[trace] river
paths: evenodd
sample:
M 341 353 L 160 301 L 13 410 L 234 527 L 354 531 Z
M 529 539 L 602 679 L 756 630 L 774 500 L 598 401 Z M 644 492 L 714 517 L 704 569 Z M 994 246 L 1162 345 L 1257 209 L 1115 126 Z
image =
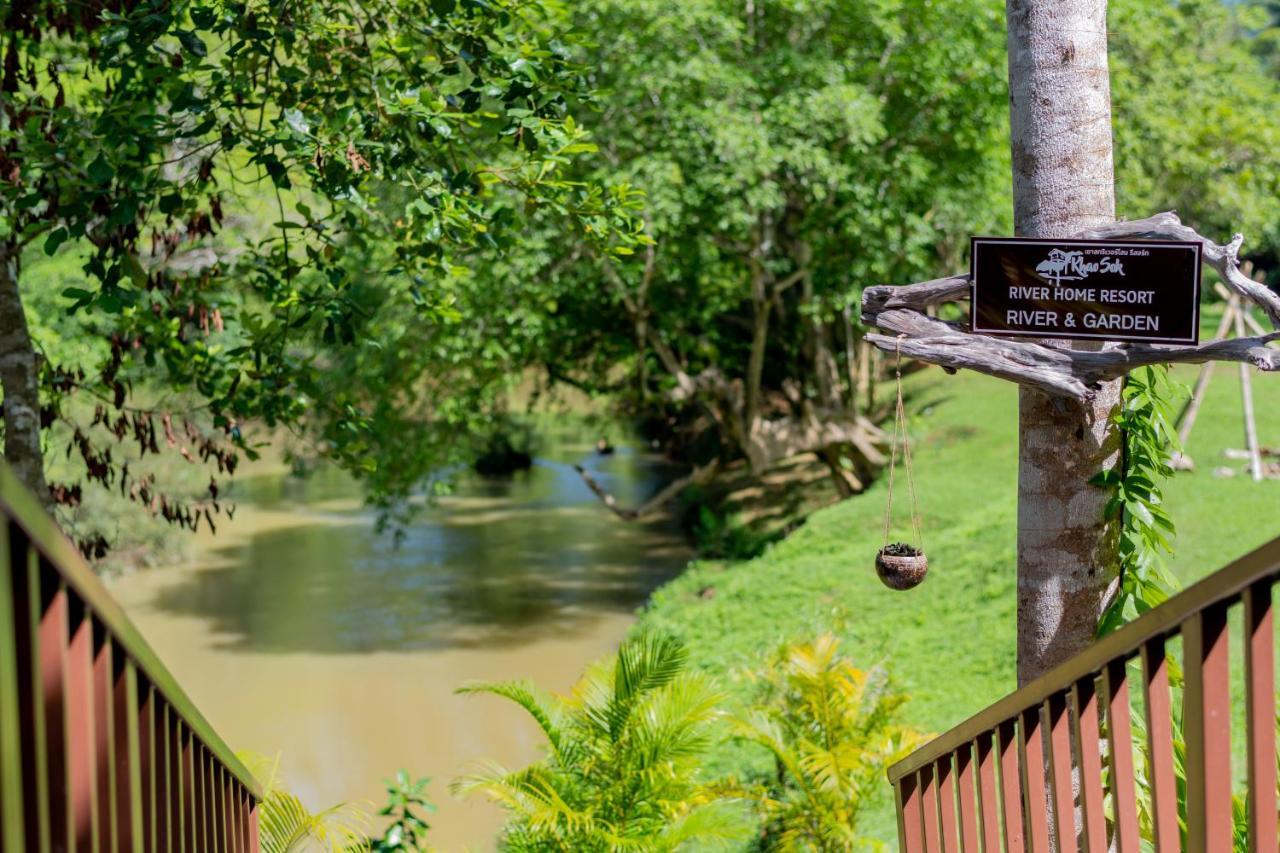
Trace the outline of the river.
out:
M 626 503 L 656 491 L 667 474 L 658 458 L 626 445 L 610 456 L 597 455 L 587 441 L 560 441 L 529 470 L 504 480 L 462 475 L 453 494 L 422 510 L 398 543 L 374 530 L 375 516 L 361 505 L 356 487 L 336 473 L 298 480 L 279 472 L 238 479 L 238 513 L 213 536 L 200 534 L 192 558 L 180 565 L 137 571 L 108 582 L 113 593 L 216 730 L 233 748 L 279 759 L 285 784 L 314 810 L 342 801 L 364 804 L 371 813 L 384 802 L 382 782 L 402 767 L 415 776 L 431 776 L 433 841 L 444 850 L 493 850 L 503 813 L 476 797 L 458 801 L 446 786 L 481 758 L 519 767 L 540 757 L 539 734 L 515 705 L 493 696 L 457 696 L 454 689 L 471 681 L 530 678 L 546 689 L 566 691 L 589 663 L 615 650 L 650 591 L 680 570 L 690 553 L 671 521 L 644 524 L 619 522 L 588 490 L 569 463 L 580 462 Z

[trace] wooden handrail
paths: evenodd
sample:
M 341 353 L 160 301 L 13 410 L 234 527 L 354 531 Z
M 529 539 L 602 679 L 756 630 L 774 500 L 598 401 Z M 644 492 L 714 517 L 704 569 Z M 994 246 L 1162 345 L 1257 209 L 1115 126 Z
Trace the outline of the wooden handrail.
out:
M 28 490 L 19 482 L 7 465 L 0 463 L 0 513 L 17 523 L 60 575 L 88 605 L 146 677 L 219 760 L 256 799 L 262 799 L 262 787 L 202 715 L 85 561 L 78 549 L 66 538 Z
M 1174 634 L 1188 618 L 1214 604 L 1228 605 L 1240 599 L 1242 593 L 1258 580 L 1280 573 L 1280 537 L 1263 545 L 1105 637 L 1085 650 L 922 746 L 906 758 L 890 767 L 888 777 L 894 783 L 1014 717 L 1025 709 L 1034 707 L 1083 678 L 1100 670 L 1114 659 L 1136 657 L 1147 642 Z

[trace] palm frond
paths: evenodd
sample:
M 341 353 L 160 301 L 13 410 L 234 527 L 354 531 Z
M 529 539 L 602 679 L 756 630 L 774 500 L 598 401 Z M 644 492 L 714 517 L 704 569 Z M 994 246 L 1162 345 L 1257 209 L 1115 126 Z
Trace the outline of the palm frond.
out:
M 331 853 L 367 850 L 367 819 L 363 811 L 349 804 L 340 804 L 315 814 L 311 813 L 296 796 L 278 789 L 266 794 L 260 806 L 259 825 L 261 851 L 265 853 L 292 853 L 305 849 L 318 849 Z
M 546 737 L 553 752 L 559 755 L 562 741 L 560 711 L 544 698 L 531 683 L 524 681 L 468 684 L 456 690 L 456 694 L 467 695 L 486 693 L 506 698 L 520 705 L 535 721 Z
M 289 853 L 293 851 L 320 849 L 329 853 L 340 851 L 363 851 L 368 849 L 367 834 L 369 818 L 366 810 L 354 804 L 341 803 L 314 814 L 294 795 L 285 789 L 280 777 L 280 753 L 270 759 L 258 753 L 243 751 L 236 755 L 263 788 L 263 799 L 259 808 L 260 847 L 263 853 Z
M 750 824 L 745 813 L 745 802 L 729 800 L 718 800 L 691 809 L 666 826 L 657 836 L 656 849 L 673 851 L 690 842 L 696 842 L 699 850 L 730 849 L 750 835 Z
M 511 771 L 495 763 L 489 763 L 477 771 L 450 784 L 451 791 L 463 795 L 479 791 L 520 816 L 530 827 L 538 829 L 561 828 L 576 832 L 583 831 L 592 823 L 592 815 L 570 805 L 560 791 L 556 776 L 542 765 L 536 764 L 521 770 Z

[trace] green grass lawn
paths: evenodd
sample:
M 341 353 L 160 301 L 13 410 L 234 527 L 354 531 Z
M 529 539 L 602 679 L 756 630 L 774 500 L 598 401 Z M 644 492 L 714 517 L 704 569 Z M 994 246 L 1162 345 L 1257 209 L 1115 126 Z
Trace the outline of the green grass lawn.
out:
M 904 711 L 907 722 L 929 733 L 946 730 L 1015 688 L 1016 389 L 1007 383 L 966 372 L 953 377 L 933 369 L 912 377 L 916 473 L 931 568 L 927 582 L 911 592 L 893 592 L 880 585 L 872 561 L 881 544 L 886 482 L 882 479 L 864 495 L 815 513 L 804 526 L 754 560 L 733 564 L 701 561 L 657 593 L 641 618 L 639 627 L 665 630 L 686 639 L 699 666 L 722 677 L 736 696 L 748 688 L 736 674 L 758 663 L 764 653 L 784 640 L 810 636 L 829 625 L 845 638 L 845 650 L 865 666 L 885 665 L 911 699 Z M 1167 502 L 1180 532 L 1171 566 L 1184 582 L 1192 581 L 1280 533 L 1280 480 L 1254 484 L 1243 472 L 1230 479 L 1212 476 L 1212 468 L 1243 464 L 1223 459 L 1222 448 L 1244 446 L 1236 365 L 1219 365 L 1187 450 L 1197 463 L 1196 471 L 1177 475 L 1166 487 Z M 1253 374 L 1262 444 L 1280 446 L 1280 377 Z M 887 783 L 862 826 L 868 834 L 890 841 L 894 833 Z M 725 745 L 709 771 L 745 770 L 762 760 L 741 748 Z M 895 501 L 899 538 L 907 538 L 907 503 Z M 1195 367 L 1177 371 L 1184 383 L 1194 382 Z

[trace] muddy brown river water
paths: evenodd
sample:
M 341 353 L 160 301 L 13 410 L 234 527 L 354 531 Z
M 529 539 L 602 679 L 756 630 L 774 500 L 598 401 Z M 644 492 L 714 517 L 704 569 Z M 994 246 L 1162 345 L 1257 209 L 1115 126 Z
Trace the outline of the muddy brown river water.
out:
M 624 446 L 613 456 L 597 456 L 586 443 L 562 443 L 528 471 L 501 481 L 462 476 L 455 493 L 422 512 L 398 544 L 374 531 L 374 515 L 361 507 L 356 489 L 341 477 L 326 474 L 301 481 L 281 474 L 241 478 L 235 520 L 199 542 L 192 560 L 178 565 L 136 572 L 109 582 L 112 591 L 201 710 L 232 748 L 280 758 L 283 780 L 313 809 L 343 801 L 364 803 L 372 813 L 383 801 L 383 781 L 401 768 L 433 779 L 429 792 L 440 810 L 432 817 L 434 842 L 443 850 L 492 850 L 503 814 L 480 799 L 456 800 L 446 785 L 482 758 L 518 767 L 540 756 L 538 733 L 515 706 L 495 697 L 454 695 L 468 681 L 530 678 L 549 690 L 565 691 L 589 663 L 614 650 L 650 591 L 680 570 L 690 553 L 671 522 L 642 525 L 621 523 L 602 507 L 569 465 L 582 462 L 624 501 L 637 501 L 660 486 L 665 474 L 658 459 Z

